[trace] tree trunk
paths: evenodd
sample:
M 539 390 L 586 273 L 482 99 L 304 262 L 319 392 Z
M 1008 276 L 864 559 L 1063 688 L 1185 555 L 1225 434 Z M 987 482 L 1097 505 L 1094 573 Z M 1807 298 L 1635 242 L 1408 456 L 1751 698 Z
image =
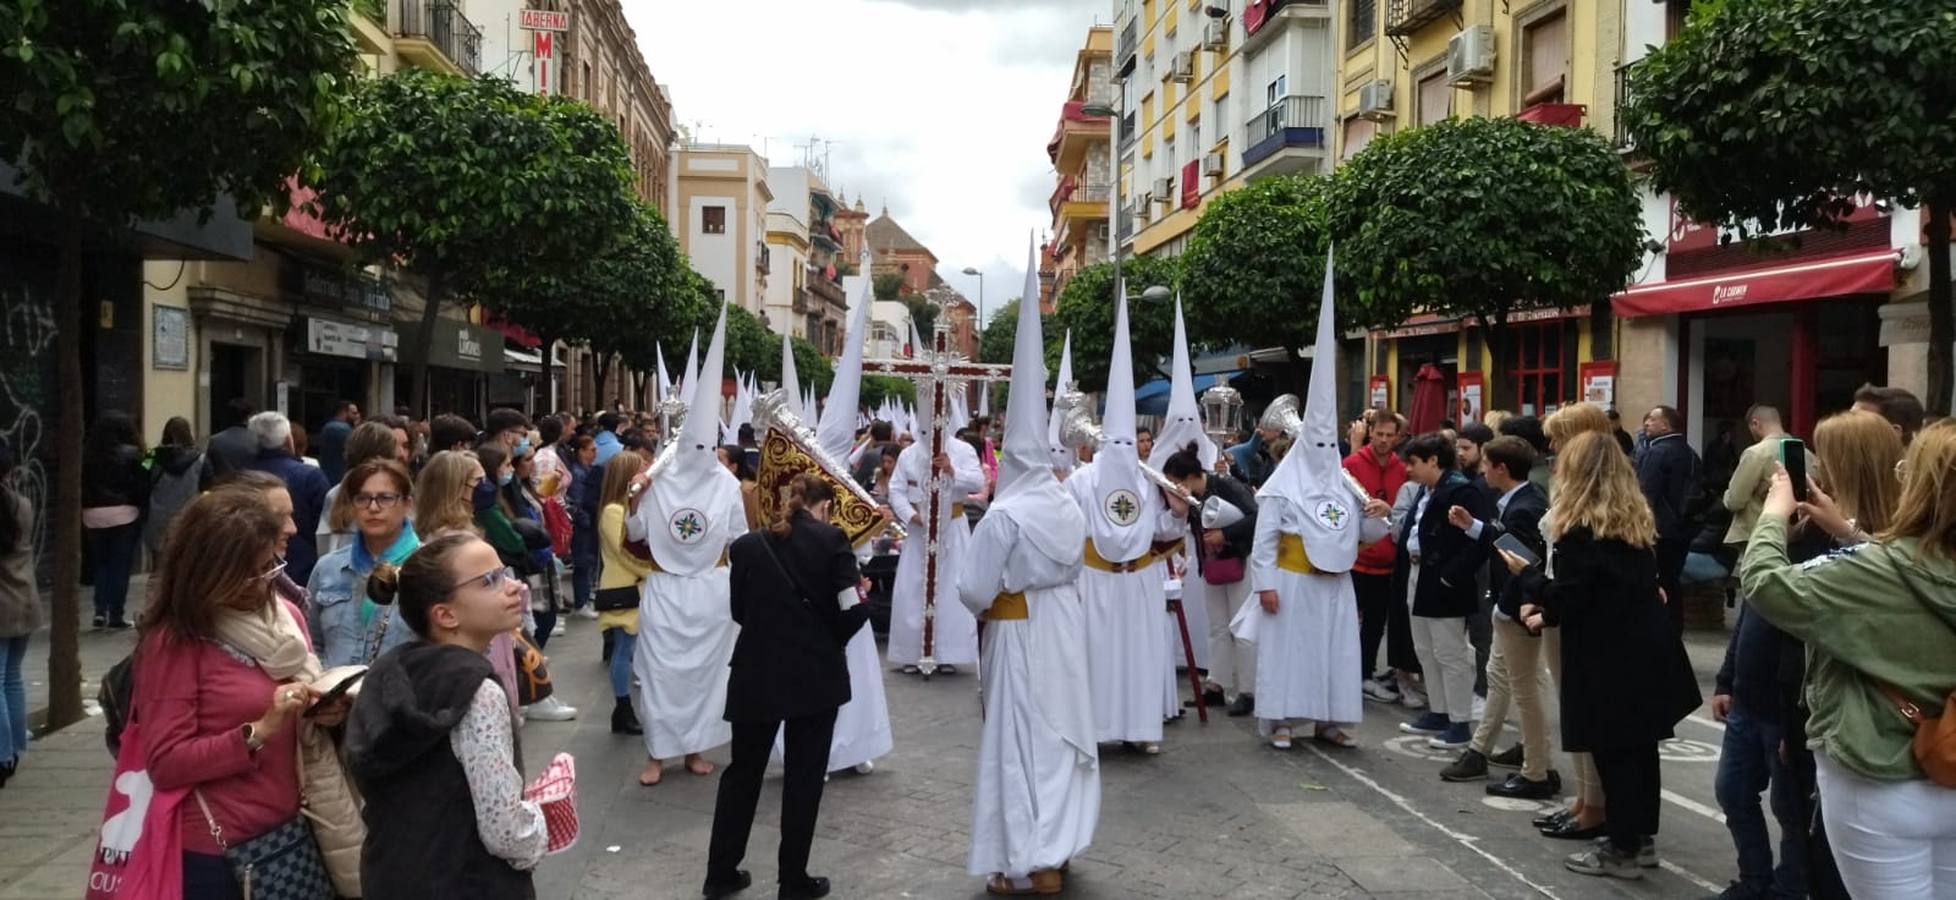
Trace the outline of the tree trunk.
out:
M 600 410 L 610 410 L 611 406 L 605 395 L 605 389 L 612 362 L 611 354 L 607 352 L 599 352 L 593 351 L 593 372 L 595 380 L 593 395 Z
M 1606 297 L 1595 302 L 1591 305 L 1589 322 L 1591 339 L 1592 359 L 1596 361 L 1611 360 L 1615 358 L 1612 306 L 1610 298 Z
M 1952 380 L 1956 375 L 1952 370 L 1952 342 L 1956 340 L 1956 309 L 1952 309 L 1951 252 L 1952 232 L 1950 210 L 1941 203 L 1924 204 L 1930 283 L 1928 298 L 1930 329 L 1927 355 L 1928 383 L 1927 409 L 1932 416 L 1950 415 L 1952 408 Z
M 415 338 L 415 358 L 411 370 L 412 394 L 414 409 L 417 415 L 430 418 L 428 368 L 435 336 L 434 329 L 439 317 L 439 308 L 443 299 L 444 283 L 443 274 L 438 267 L 427 272 L 424 308 L 418 333 Z
M 57 308 L 65 313 L 57 321 L 58 384 L 61 398 L 58 405 L 56 503 L 54 522 L 54 589 L 48 671 L 49 680 L 47 726 L 51 731 L 83 719 L 81 690 L 82 676 L 78 642 L 81 553 L 81 464 L 84 426 L 83 377 L 81 362 L 81 335 L 89 320 L 82 292 L 82 257 L 83 219 L 73 207 L 64 210 L 59 257 Z
M 542 355 L 542 379 L 545 386 L 544 400 L 535 412 L 551 412 L 560 411 L 568 406 L 559 395 L 557 389 L 558 384 L 554 366 L 554 338 L 547 334 L 539 333 L 540 351 Z
M 1489 369 L 1483 372 L 1482 410 L 1510 409 L 1519 413 L 1521 408 L 1514 384 L 1514 375 L 1507 363 L 1513 362 L 1512 331 L 1507 322 L 1507 316 L 1504 311 L 1492 321 L 1482 320 L 1491 362 Z M 1511 407 L 1501 405 L 1511 399 L 1518 401 Z M 1535 414 L 1542 415 L 1538 409 Z

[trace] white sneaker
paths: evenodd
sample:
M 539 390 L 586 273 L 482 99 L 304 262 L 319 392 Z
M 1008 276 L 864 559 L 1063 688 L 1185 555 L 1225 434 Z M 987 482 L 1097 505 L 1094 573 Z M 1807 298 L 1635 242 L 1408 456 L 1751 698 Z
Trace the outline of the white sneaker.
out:
M 873 761 L 866 761 L 854 767 L 854 771 L 860 775 L 870 775 L 874 770 L 874 765 Z
M 571 614 L 572 617 L 584 620 L 595 620 L 599 618 L 599 612 L 593 607 L 588 606 L 574 610 Z
M 554 637 L 566 635 L 567 630 L 567 624 L 560 618 L 554 625 L 550 635 Z
M 1478 723 L 1484 719 L 1486 698 L 1476 695 L 1472 697 L 1471 708 L 1471 720 Z
M 1399 703 L 1402 697 L 1396 690 L 1373 679 L 1367 679 L 1362 688 L 1362 692 L 1365 698 L 1376 702 L 1389 703 Z
M 1288 728 L 1280 728 L 1273 732 L 1270 741 L 1273 748 L 1281 750 L 1288 750 L 1292 748 L 1292 731 Z
M 553 695 L 543 700 L 529 705 L 522 709 L 528 718 L 540 721 L 567 721 L 575 719 L 578 713 L 576 708 L 563 703 L 560 699 Z

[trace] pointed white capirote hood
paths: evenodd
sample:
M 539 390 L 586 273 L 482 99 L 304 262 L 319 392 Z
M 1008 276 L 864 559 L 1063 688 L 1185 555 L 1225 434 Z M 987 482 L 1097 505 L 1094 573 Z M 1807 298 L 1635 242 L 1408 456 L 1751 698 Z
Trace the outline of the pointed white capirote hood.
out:
M 671 389 L 671 383 L 661 347 L 655 343 L 656 378 L 656 394 L 653 401 L 655 405 L 664 401 Z
M 736 523 L 724 520 L 728 508 L 738 515 L 738 487 L 731 474 L 718 462 L 713 441 L 721 424 L 719 413 L 723 378 L 726 314 L 723 306 L 702 365 L 697 373 L 689 409 L 667 467 L 652 480 L 639 515 L 649 517 L 646 540 L 658 565 L 669 574 L 693 575 L 715 566 Z
M 799 417 L 806 417 L 802 408 L 803 397 L 795 366 L 790 337 L 784 333 L 782 340 L 782 349 L 780 389 L 784 392 L 784 398 L 791 410 Z M 757 440 L 762 436 L 756 435 Z
M 1360 518 L 1363 514 L 1344 479 L 1339 453 L 1335 379 L 1336 334 L 1333 254 L 1328 250 L 1307 399 L 1302 414 L 1302 427 L 1290 449 L 1258 494 L 1259 498 L 1280 497 L 1301 512 L 1301 537 L 1312 565 L 1323 572 L 1337 573 L 1349 570 L 1358 552 Z
M 699 335 L 697 327 L 694 331 L 688 351 L 685 370 L 681 374 L 681 384 L 682 396 L 689 405 L 689 412 L 696 385 L 698 366 Z M 719 418 L 716 412 L 713 420 L 717 422 Z M 724 319 L 724 309 L 721 317 Z
M 859 286 L 860 293 L 846 330 L 843 353 L 835 364 L 833 381 L 817 427 L 818 442 L 833 458 L 845 460 L 854 443 L 859 407 L 865 341 L 867 341 L 872 300 L 865 287 Z M 862 253 L 859 270 L 865 275 L 861 284 L 865 286 L 871 281 L 869 254 L 866 248 Z M 812 408 L 804 414 L 814 414 Z
M 1005 516 L 1018 526 L 1020 538 L 1052 560 L 1068 566 L 1077 563 L 1083 553 L 1085 530 L 1084 515 L 1053 473 L 1047 447 L 1048 412 L 1045 398 L 1046 374 L 1037 303 L 1022 303 L 1017 321 L 1012 371 L 995 499 L 987 515 Z M 1037 297 L 1037 262 L 1029 241 L 1025 297 Z
M 1180 297 L 1178 292 L 1175 309 L 1174 342 L 1169 400 L 1162 425 L 1158 431 L 1148 463 L 1159 470 L 1168 457 L 1194 443 L 1205 471 L 1212 469 L 1219 454 L 1218 446 L 1204 432 L 1202 419 L 1193 385 L 1193 374 Z
M 1126 297 L 1123 284 L 1117 292 L 1114 342 L 1111 354 L 1104 411 L 1101 424 L 1102 437 L 1092 466 L 1093 496 L 1097 508 L 1088 517 L 1088 531 L 1101 558 L 1122 563 L 1142 556 L 1153 539 L 1154 523 L 1144 514 L 1150 506 L 1144 492 L 1156 490 L 1141 472 L 1136 439 L 1135 394 Z
M 1066 446 L 1062 439 L 1062 413 L 1056 406 L 1050 414 L 1047 434 L 1050 460 L 1054 469 L 1063 472 L 1070 472 L 1074 467 L 1077 456 L 1074 450 Z M 1072 382 L 1071 339 L 1070 330 L 1065 335 L 1057 375 L 1053 389 L 1055 397 Z

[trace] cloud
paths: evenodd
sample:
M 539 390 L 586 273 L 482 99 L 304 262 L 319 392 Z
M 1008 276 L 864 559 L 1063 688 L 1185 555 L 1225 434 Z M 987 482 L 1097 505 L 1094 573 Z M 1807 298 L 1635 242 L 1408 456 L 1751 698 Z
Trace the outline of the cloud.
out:
M 1052 218 L 1046 203 L 1055 179 L 1045 148 L 1068 90 L 1074 59 L 1091 25 L 1112 16 L 1110 0 L 823 0 L 750 0 L 744 4 L 700 7 L 671 0 L 622 0 L 653 75 L 672 90 L 675 118 L 702 140 L 750 144 L 777 165 L 798 165 L 810 153 L 827 163 L 830 185 L 875 214 L 883 208 L 939 256 L 940 275 L 976 302 L 979 279 L 961 273 L 968 266 L 984 270 L 987 310 L 1022 292 L 1027 232 L 1049 230 Z

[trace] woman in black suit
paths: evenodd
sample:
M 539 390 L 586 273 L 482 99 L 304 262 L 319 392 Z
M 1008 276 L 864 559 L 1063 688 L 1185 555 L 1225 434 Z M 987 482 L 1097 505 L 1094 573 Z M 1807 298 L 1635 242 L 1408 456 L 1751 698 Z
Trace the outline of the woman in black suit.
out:
M 1532 630 L 1560 625 L 1562 669 L 1560 700 L 1564 750 L 1590 752 L 1610 804 L 1603 829 L 1609 840 L 1569 856 L 1564 865 L 1579 873 L 1630 879 L 1642 878 L 1643 861 L 1656 865 L 1653 837 L 1657 833 L 1660 789 L 1658 744 L 1673 736 L 1674 725 L 1698 706 L 1702 696 L 1680 639 L 1671 627 L 1657 583 L 1655 523 L 1628 460 L 1608 434 L 1584 433 L 1558 448 L 1553 499 L 1545 523 L 1551 548 L 1546 571 L 1502 550 L 1505 566 L 1520 578 L 1522 622 Z
M 742 628 L 732 655 L 725 718 L 733 724 L 732 761 L 722 776 L 718 791 L 704 894 L 710 898 L 726 896 L 751 885 L 751 875 L 737 867 L 744 857 L 763 777 L 776 735 L 785 729 L 783 805 L 779 856 L 780 898 L 819 898 L 829 893 L 829 880 L 806 874 L 837 710 L 851 698 L 844 647 L 867 619 L 868 606 L 856 603 L 859 575 L 856 557 L 843 531 L 827 523 L 835 490 L 818 475 L 802 474 L 792 479 L 778 518 L 763 531 L 748 532 L 729 548 L 731 616 Z

